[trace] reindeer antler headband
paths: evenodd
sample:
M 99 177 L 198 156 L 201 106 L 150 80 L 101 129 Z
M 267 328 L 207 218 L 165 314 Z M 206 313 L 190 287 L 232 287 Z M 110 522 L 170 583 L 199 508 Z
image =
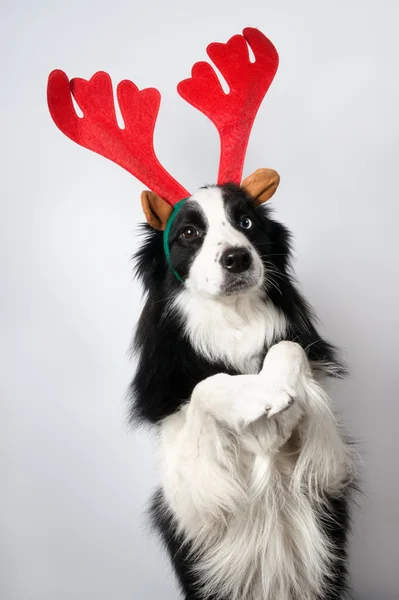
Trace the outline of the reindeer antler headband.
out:
M 69 79 L 63 71 L 55 70 L 49 75 L 47 95 L 49 110 L 56 125 L 67 136 L 82 146 L 104 156 L 121 166 L 150 188 L 151 192 L 142 192 L 142 202 L 147 221 L 156 229 L 164 229 L 175 205 L 190 195 L 162 166 L 156 156 L 153 143 L 153 135 L 160 104 L 160 92 L 152 87 L 140 91 L 135 84 L 126 79 L 117 85 L 117 97 L 125 128 L 119 128 L 116 117 L 110 76 L 104 72 L 97 72 L 89 81 L 79 78 Z M 211 43 L 207 49 L 208 55 L 227 82 L 230 92 L 225 93 L 212 66 L 206 62 L 195 63 L 191 77 L 179 83 L 178 94 L 208 117 L 218 129 L 221 143 L 218 184 L 240 183 L 248 141 L 254 120 L 260 105 L 275 75 L 278 65 L 278 54 L 272 43 L 257 29 L 245 28 L 242 35 L 235 35 L 226 43 Z M 279 183 L 277 172 L 267 169 L 260 169 L 241 183 L 259 203 L 270 198 Z M 79 117 L 74 109 L 71 94 L 83 112 L 83 118 Z M 252 50 L 256 60 L 251 63 L 247 43 Z

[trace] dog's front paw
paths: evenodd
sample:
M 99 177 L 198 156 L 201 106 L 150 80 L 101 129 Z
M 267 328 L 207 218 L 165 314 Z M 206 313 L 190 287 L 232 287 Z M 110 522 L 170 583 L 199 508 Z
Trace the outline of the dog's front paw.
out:
M 256 375 L 243 376 L 239 383 L 231 393 L 229 406 L 230 410 L 230 416 L 234 416 L 236 422 L 242 426 L 247 426 L 256 421 L 262 418 L 273 420 L 277 419 L 283 413 L 287 412 L 287 414 L 293 412 L 297 413 L 301 410 L 299 404 L 296 400 L 295 391 L 287 385 L 283 384 L 279 385 L 276 381 L 268 382 L 267 378 Z
M 294 397 L 303 395 L 303 381 L 306 376 L 310 374 L 310 366 L 305 352 L 301 346 L 295 342 L 285 341 L 281 341 L 270 348 L 266 356 L 259 376 L 264 379 L 266 385 L 273 387 L 277 390 L 286 390 L 289 395 L 293 395 Z
M 270 418 L 290 408 L 294 403 L 296 399 L 295 392 L 294 390 L 288 387 L 280 387 L 275 385 L 267 386 L 269 385 L 263 386 L 263 392 L 265 396 L 267 409 L 266 410 L 267 418 Z
M 210 414 L 219 421 L 236 428 L 250 424 L 263 416 L 271 416 L 286 407 L 288 400 L 284 401 L 281 394 L 278 398 L 277 404 L 274 400 L 272 392 L 267 393 L 263 380 L 257 375 L 244 375 L 232 376 L 225 374 L 218 374 L 208 378 L 197 385 L 193 393 L 192 399 L 205 413 Z

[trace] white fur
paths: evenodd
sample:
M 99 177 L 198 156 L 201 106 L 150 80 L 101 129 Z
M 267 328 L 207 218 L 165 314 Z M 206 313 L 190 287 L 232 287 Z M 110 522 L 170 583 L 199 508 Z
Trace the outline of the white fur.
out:
M 257 373 L 260 368 L 260 356 L 266 345 L 270 346 L 273 340 L 284 336 L 286 329 L 286 321 L 284 315 L 269 302 L 263 298 L 260 290 L 250 290 L 239 296 L 224 296 L 217 298 L 194 293 L 189 289 L 183 288 L 174 301 L 174 308 L 178 310 L 183 319 L 186 334 L 190 342 L 199 355 L 203 356 L 211 361 L 220 361 L 245 373 Z
M 252 257 L 251 282 L 253 287 L 259 288 L 263 282 L 264 269 L 260 257 L 245 235 L 231 225 L 226 216 L 222 195 L 219 187 L 199 189 L 188 201 L 197 204 L 204 216 L 207 226 L 207 232 L 201 249 L 191 265 L 189 275 L 185 282 L 185 286 L 196 294 L 207 295 L 211 297 L 218 296 L 225 280 L 226 273 L 220 262 L 220 258 L 224 250 L 231 247 L 245 247 L 250 253 Z
M 348 474 L 350 462 L 346 447 L 340 438 L 325 394 L 314 380 L 305 354 L 298 344 L 281 342 L 269 350 L 259 375 L 213 376 L 196 387 L 188 404 L 163 422 L 161 437 L 162 461 L 162 482 L 165 498 L 176 518 L 182 534 L 192 544 L 197 556 L 197 571 L 205 594 L 220 593 L 232 600 L 290 600 L 294 591 L 298 600 L 313 600 L 321 591 L 331 550 L 316 521 L 315 507 L 322 509 L 322 491 L 339 492 Z M 295 429 L 299 433 L 298 447 L 293 449 L 286 443 Z M 297 398 L 289 407 L 289 398 Z

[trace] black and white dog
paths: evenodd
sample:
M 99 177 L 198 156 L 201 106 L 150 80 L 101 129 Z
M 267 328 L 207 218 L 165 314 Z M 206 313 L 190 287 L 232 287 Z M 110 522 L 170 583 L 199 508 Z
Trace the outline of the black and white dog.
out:
M 203 187 L 186 201 L 174 220 L 169 237 L 171 261 L 184 282 L 180 282 L 168 267 L 163 248 L 162 233 L 146 226 L 146 241 L 137 255 L 137 272 L 144 284 L 147 295 L 134 343 L 140 361 L 132 385 L 132 418 L 158 425 L 161 463 L 161 487 L 153 499 L 151 517 L 166 546 L 186 600 L 334 600 L 347 597 L 347 545 L 350 493 L 354 483 L 351 450 L 340 434 L 322 385 L 324 377 L 344 374 L 335 349 L 318 335 L 310 308 L 296 288 L 290 270 L 290 235 L 285 227 L 271 218 L 268 207 L 254 208 L 253 200 L 241 187 L 232 185 Z

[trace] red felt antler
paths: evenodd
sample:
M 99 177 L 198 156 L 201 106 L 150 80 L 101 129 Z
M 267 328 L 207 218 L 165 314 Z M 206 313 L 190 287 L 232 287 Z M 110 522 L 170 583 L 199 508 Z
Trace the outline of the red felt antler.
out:
M 117 97 L 124 123 L 124 128 L 119 128 L 116 117 L 111 79 L 107 73 L 98 72 L 88 81 L 81 79 L 69 79 L 63 71 L 55 70 L 49 76 L 47 95 L 51 116 L 60 130 L 77 143 L 110 159 L 131 173 L 172 206 L 190 194 L 162 166 L 156 157 L 153 144 L 153 135 L 160 104 L 160 93 L 151 87 L 141 91 L 129 80 L 122 81 L 117 88 Z M 212 43 L 207 48 L 208 54 L 225 79 L 230 89 L 228 93 L 224 93 L 217 76 L 210 64 L 201 62 L 194 65 L 191 78 L 181 82 L 178 87 L 180 95 L 212 120 L 220 133 L 221 149 L 218 183 L 223 184 L 230 181 L 240 183 L 248 140 L 257 111 L 275 75 L 278 65 L 278 54 L 272 43 L 257 29 L 245 28 L 242 35 L 233 36 L 226 44 Z M 83 112 L 82 119 L 77 115 L 73 105 L 72 95 Z M 255 55 L 255 62 L 250 61 L 247 42 Z
M 178 92 L 187 101 L 207 116 L 215 125 L 220 135 L 221 147 L 218 184 L 230 182 L 240 183 L 247 146 L 253 123 L 260 105 L 273 79 L 278 67 L 278 54 L 274 46 L 259 30 L 252 28 L 245 28 L 242 35 L 235 35 L 226 44 L 213 43 L 208 46 L 207 53 L 225 79 L 230 89 L 229 93 L 224 93 L 214 69 L 206 62 L 196 63 L 192 70 L 192 77 L 181 82 L 178 86 Z M 255 62 L 250 63 L 247 41 L 255 56 Z
M 47 95 L 49 110 L 55 123 L 64 134 L 82 146 L 108 158 L 131 173 L 172 205 L 190 195 L 162 166 L 156 157 L 153 144 L 153 135 L 160 104 L 160 95 L 157 89 L 149 88 L 141 91 L 129 80 L 122 81 L 117 88 L 117 97 L 125 127 L 121 129 L 118 125 L 115 112 L 111 79 L 106 72 L 97 72 L 89 81 L 77 78 L 70 81 L 64 72 L 57 70 L 49 75 Z M 82 119 L 76 114 L 72 100 L 71 93 L 84 114 Z

